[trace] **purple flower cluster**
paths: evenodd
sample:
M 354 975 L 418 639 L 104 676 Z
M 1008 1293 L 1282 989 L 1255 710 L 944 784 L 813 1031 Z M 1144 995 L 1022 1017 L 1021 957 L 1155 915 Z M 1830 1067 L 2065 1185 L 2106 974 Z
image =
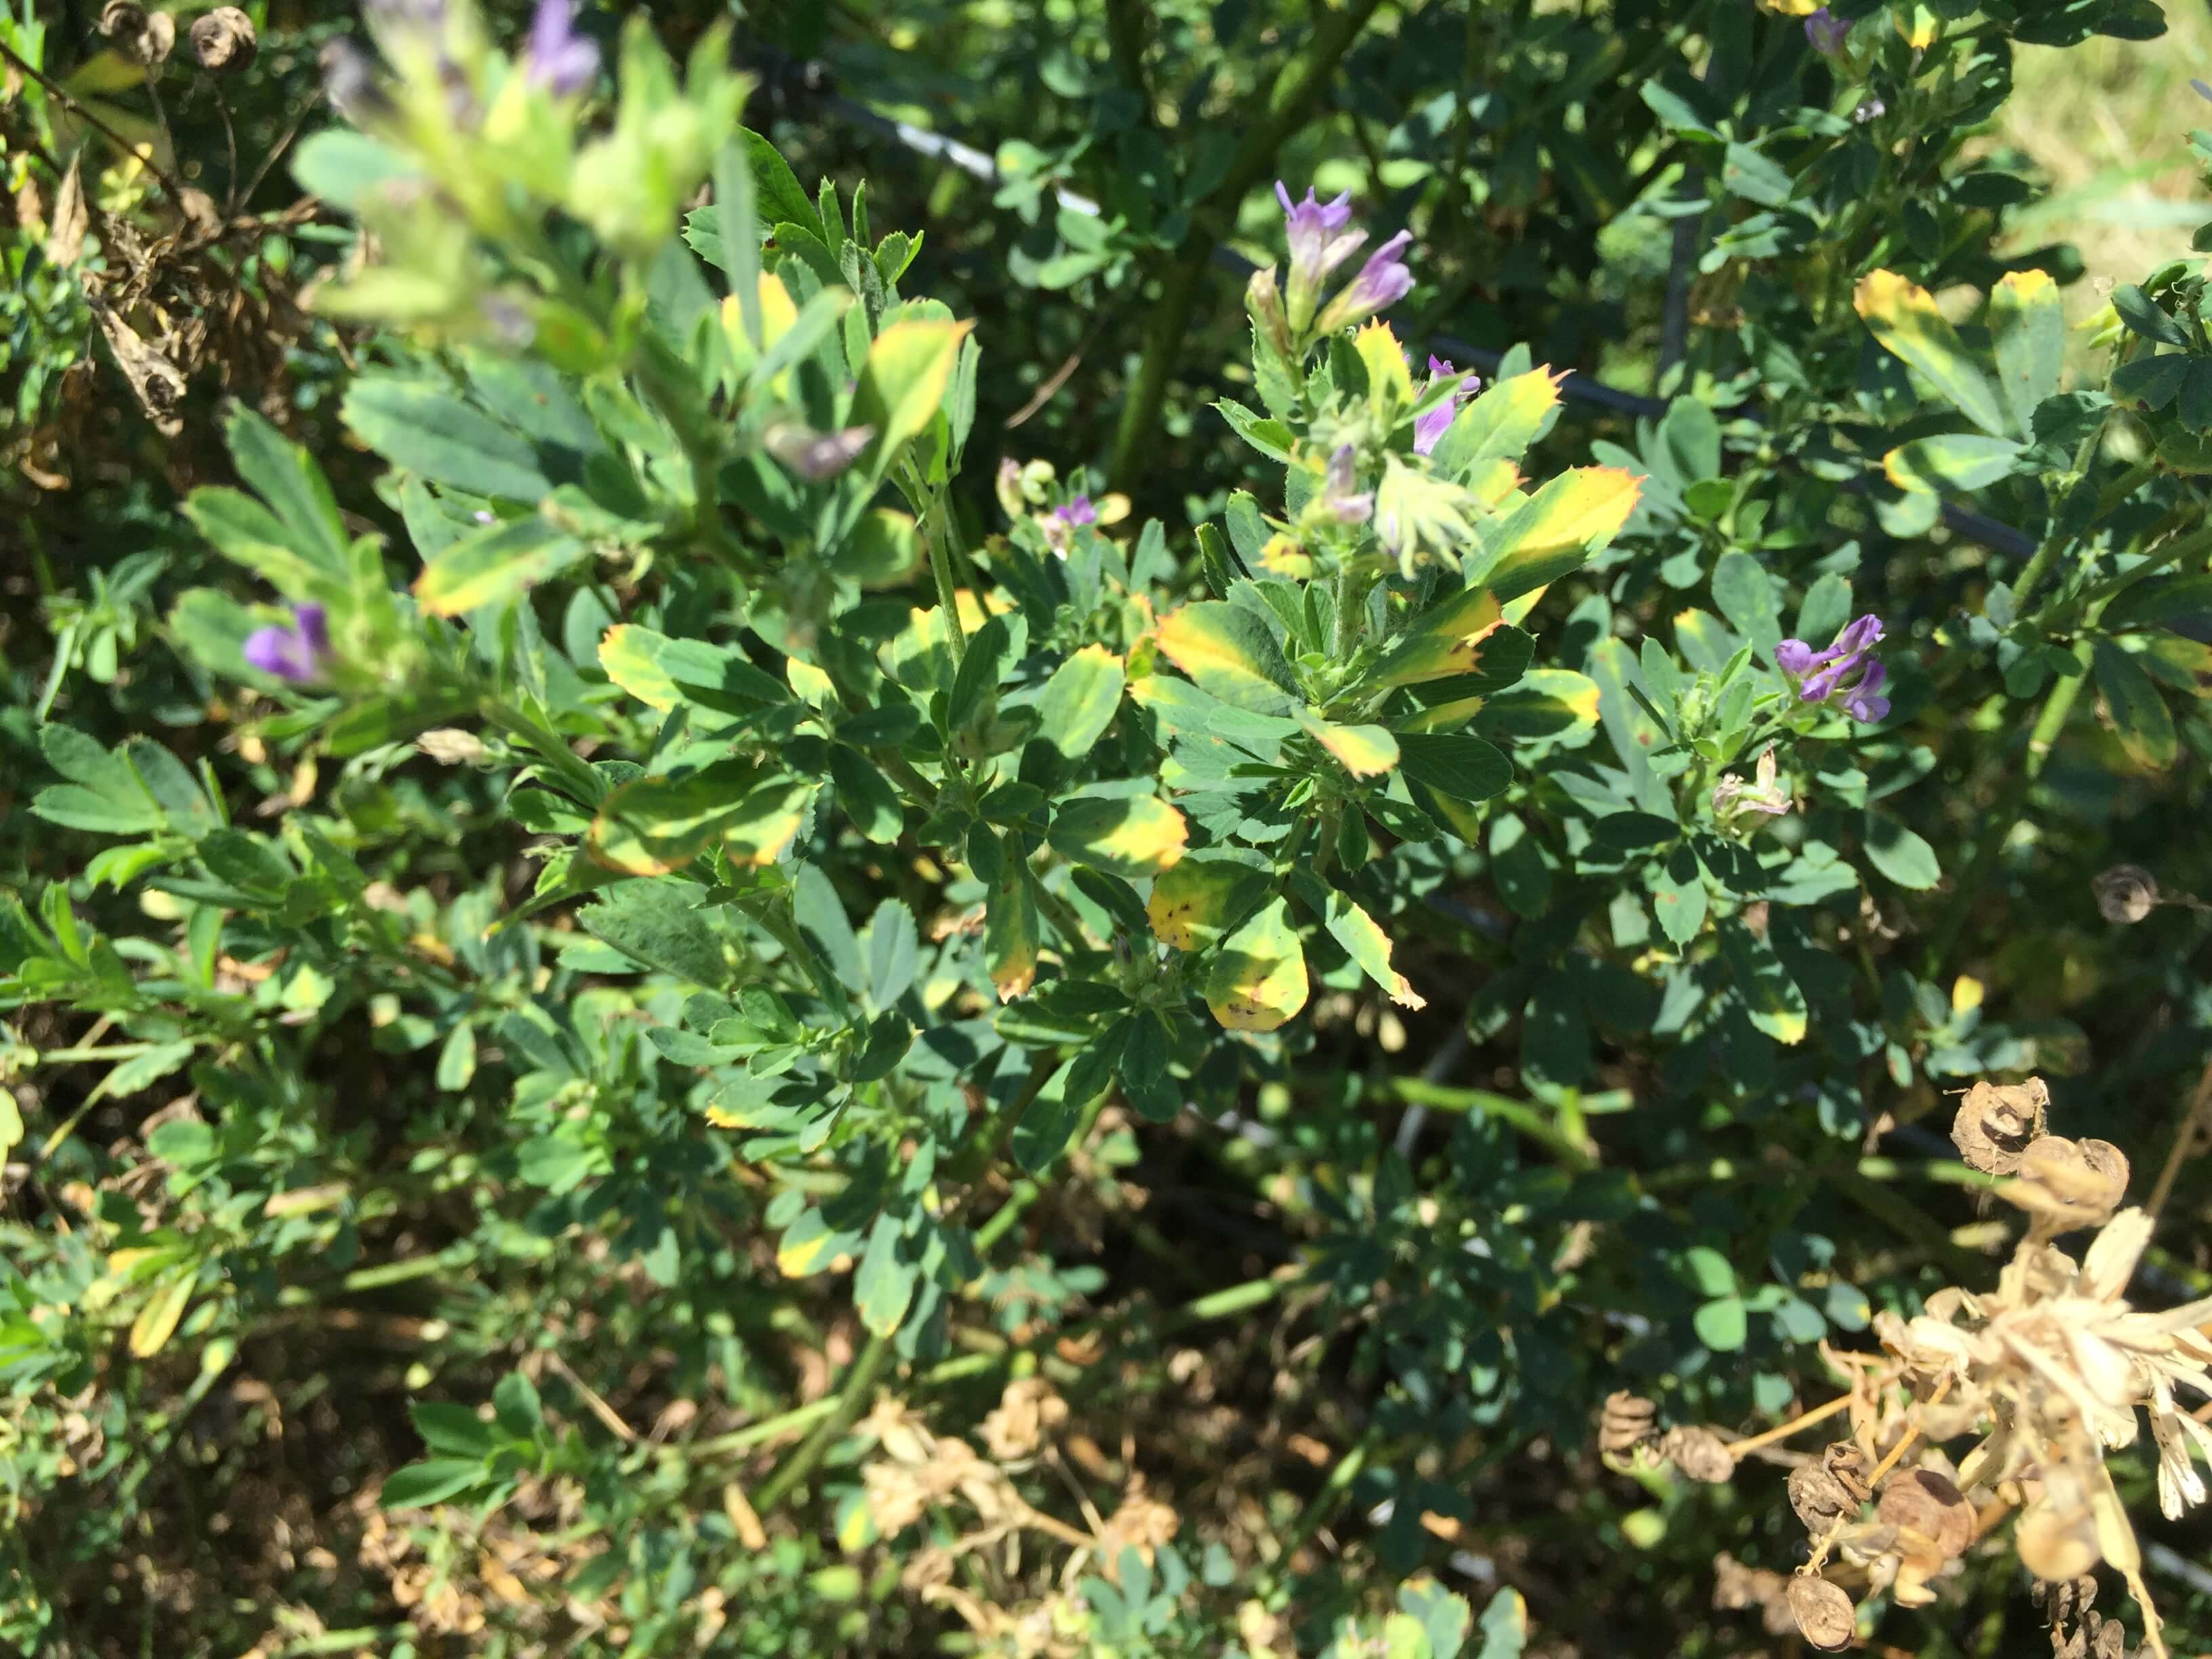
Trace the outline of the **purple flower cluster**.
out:
M 1808 642 L 1792 638 L 1781 641 L 1774 652 L 1775 664 L 1791 679 L 1802 702 L 1837 702 L 1853 718 L 1870 724 L 1887 717 L 1893 705 L 1881 692 L 1887 681 L 1887 669 L 1871 656 L 1874 646 L 1884 637 L 1882 623 L 1870 613 L 1847 623 L 1827 649 L 1816 652 Z
M 1097 521 L 1096 507 L 1087 494 L 1082 494 L 1055 507 L 1044 518 L 1042 525 L 1048 546 L 1064 556 L 1073 543 L 1074 531 L 1077 527 L 1095 525 Z
M 246 663 L 256 670 L 299 685 L 322 678 L 332 655 L 325 607 L 317 603 L 296 605 L 292 623 L 270 625 L 255 631 L 246 640 L 241 651 Z
M 1461 374 L 1449 362 L 1431 356 L 1429 359 L 1430 389 L 1433 389 L 1439 380 L 1449 377 L 1458 382 L 1449 398 L 1415 418 L 1413 451 L 1421 457 L 1430 455 L 1450 426 L 1459 408 L 1475 395 L 1480 387 L 1480 379 L 1472 374 Z
M 1354 277 L 1316 317 L 1322 286 L 1331 275 L 1366 242 L 1364 230 L 1346 230 L 1351 214 L 1349 191 L 1323 204 L 1310 186 L 1302 202 L 1294 202 L 1285 185 L 1278 180 L 1275 191 L 1285 213 L 1291 262 L 1285 300 L 1289 335 L 1303 340 L 1310 324 L 1321 333 L 1333 332 L 1393 305 L 1412 289 L 1413 274 L 1400 257 L 1411 240 L 1410 233 L 1401 231 L 1372 252 Z

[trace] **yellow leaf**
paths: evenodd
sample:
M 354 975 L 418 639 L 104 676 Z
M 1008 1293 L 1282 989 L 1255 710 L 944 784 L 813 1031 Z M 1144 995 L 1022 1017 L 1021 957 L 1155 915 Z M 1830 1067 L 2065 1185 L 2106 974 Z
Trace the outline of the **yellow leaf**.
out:
M 1482 643 L 1503 623 L 1503 612 L 1497 597 L 1486 586 L 1462 590 L 1415 620 L 1370 673 L 1372 683 L 1380 686 L 1404 686 L 1479 672 Z
M 1206 999 L 1217 1020 L 1226 1029 L 1266 1032 L 1276 1030 L 1297 1013 L 1307 1000 L 1310 988 L 1301 945 L 1289 921 L 1286 903 L 1279 896 L 1224 941 L 1206 982 Z
M 1393 735 L 1382 726 L 1370 725 L 1353 726 L 1339 726 L 1312 718 L 1304 722 L 1307 730 L 1355 777 L 1370 777 L 1386 773 L 1397 764 L 1400 749 Z
M 1642 479 L 1618 467 L 1572 468 L 1548 481 L 1525 501 L 1510 510 L 1484 537 L 1490 562 L 1478 578 L 1503 602 L 1516 599 L 1574 569 L 1616 535 L 1637 506 Z
M 1366 910 L 1343 893 L 1331 890 L 1323 919 L 1330 933 L 1360 968 L 1399 1005 L 1417 1011 L 1427 1003 L 1392 965 L 1393 942 Z
M 135 1358 L 148 1358 L 161 1352 L 173 1334 L 187 1306 L 197 1275 L 188 1270 L 165 1282 L 156 1291 L 133 1323 L 129 1337 L 129 1350 Z
M 1929 292 L 1898 273 L 1878 269 L 1862 278 L 1854 291 L 1854 307 L 1882 347 L 1924 377 L 1943 397 L 1987 433 L 2003 436 L 2008 429 L 1994 389 Z
M 1893 11 L 1893 17 L 1898 33 L 1915 50 L 1923 50 L 1934 43 L 1940 31 L 1940 20 L 1936 12 L 1926 4 L 1916 3 Z
M 1968 975 L 1961 975 L 1955 979 L 1951 990 L 1951 1007 L 1954 1016 L 1978 1008 L 1983 1005 L 1985 988 L 1982 982 Z
M 647 706 L 665 713 L 672 708 L 680 698 L 674 682 L 661 666 L 653 647 L 665 643 L 665 636 L 634 624 L 617 624 L 607 630 L 599 645 L 599 665 L 615 684 Z
M 1403 349 L 1387 324 L 1377 319 L 1358 331 L 1353 345 L 1367 372 L 1370 399 L 1382 422 L 1389 422 L 1393 410 L 1409 407 L 1413 400 L 1413 389 Z
M 1156 636 L 1160 650 L 1205 692 L 1250 712 L 1285 716 L 1298 706 L 1289 669 L 1273 637 L 1257 616 L 1224 601 L 1200 601 L 1183 605 L 1159 622 Z
M 1146 908 L 1157 937 L 1177 951 L 1188 951 L 1206 948 L 1218 940 L 1228 924 L 1267 889 L 1270 879 L 1267 871 L 1222 854 L 1203 854 L 1186 857 L 1155 880 Z
M 787 1278 L 805 1278 L 822 1267 L 831 1247 L 839 1242 L 840 1235 L 821 1222 L 818 1212 L 810 1210 L 802 1216 L 802 1223 L 811 1218 L 817 1224 L 808 1227 L 797 1223 L 787 1232 L 779 1245 L 776 1260 L 778 1271 Z
M 793 656 L 786 659 L 786 678 L 793 693 L 802 701 L 820 710 L 831 711 L 840 707 L 833 680 L 825 672 Z
M 1182 857 L 1188 835 L 1183 814 L 1155 794 L 1138 797 L 1079 796 L 1064 803 L 1054 812 L 1048 839 L 1054 849 L 1073 861 L 1129 878 L 1155 875 L 1172 868 Z
M 961 344 L 974 324 L 935 318 L 912 318 L 885 327 L 872 343 L 858 379 L 850 416 L 853 423 L 871 426 L 877 433 L 865 457 L 870 468 L 881 467 L 937 414 L 951 380 Z

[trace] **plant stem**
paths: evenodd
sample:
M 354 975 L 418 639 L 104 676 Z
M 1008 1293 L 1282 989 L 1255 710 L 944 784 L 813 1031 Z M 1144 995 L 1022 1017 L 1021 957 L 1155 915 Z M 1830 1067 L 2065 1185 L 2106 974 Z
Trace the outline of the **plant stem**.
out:
M 782 1468 L 769 1478 L 753 1503 L 757 1510 L 766 1511 L 776 1507 L 804 1480 L 859 1417 L 863 1401 L 890 1358 L 891 1337 L 889 1333 L 873 1334 L 848 1374 L 830 1415 L 819 1424 Z
M 1231 210 L 1273 165 L 1282 143 L 1306 118 L 1340 63 L 1383 0 L 1352 0 L 1341 11 L 1323 12 L 1307 46 L 1264 91 L 1257 93 L 1237 112 L 1232 125 L 1244 135 L 1221 179 L 1198 205 L 1202 210 Z M 1126 397 L 1109 471 L 1114 488 L 1126 490 L 1158 420 L 1170 374 L 1178 357 L 1199 282 L 1219 234 L 1194 223 L 1166 275 L 1137 376 Z
M 951 528 L 948 513 L 941 496 L 930 507 L 929 559 L 941 607 L 945 614 L 947 633 L 956 665 L 964 661 L 966 639 L 957 603 L 957 583 L 951 560 Z
M 1749 1452 L 1791 1437 L 1813 1425 L 1836 1414 L 1850 1406 L 1853 1396 L 1846 1394 L 1763 1432 L 1729 1443 L 1725 1449 L 1731 1455 L 1740 1458 Z

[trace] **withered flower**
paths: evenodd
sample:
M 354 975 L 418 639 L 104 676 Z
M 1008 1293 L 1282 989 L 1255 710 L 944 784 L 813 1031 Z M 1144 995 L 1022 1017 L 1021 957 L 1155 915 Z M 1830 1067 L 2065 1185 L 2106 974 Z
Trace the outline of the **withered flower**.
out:
M 2129 1161 L 2118 1147 L 2105 1140 L 2043 1134 L 2029 1143 L 2021 1152 L 2017 1180 L 1999 1189 L 2000 1194 L 2032 1214 L 2030 1240 L 2045 1240 L 2081 1227 L 2100 1226 L 2112 1218 L 2124 1198 L 2130 1174 Z
M 2021 1155 L 2033 1140 L 2045 1132 L 2050 1100 L 2049 1088 L 2040 1078 L 2032 1078 L 2021 1084 L 2002 1086 L 1979 1080 L 1967 1091 L 1954 1119 L 1951 1138 L 1968 1167 L 1984 1173 L 2008 1176 L 2018 1173 Z
M 241 72 L 252 64 L 258 52 L 258 36 L 251 18 L 237 6 L 218 6 L 194 21 L 188 33 L 195 57 L 204 71 L 216 76 Z
M 1679 1425 L 1668 1431 L 1658 1442 L 1658 1452 L 1691 1479 L 1712 1485 L 1727 1482 L 1734 1474 L 1735 1460 L 1721 1437 L 1707 1427 Z
M 174 47 L 176 31 L 174 18 L 164 11 L 150 11 L 135 0 L 107 0 L 97 25 L 101 34 L 111 40 L 118 53 L 127 60 L 143 68 L 154 68 L 166 60 Z
M 1811 1535 L 1820 1537 L 1843 1522 L 1855 1517 L 1869 1497 L 1864 1455 L 1855 1443 L 1844 1440 L 1825 1449 L 1820 1462 L 1806 1464 L 1793 1471 L 1787 1484 L 1792 1506 Z

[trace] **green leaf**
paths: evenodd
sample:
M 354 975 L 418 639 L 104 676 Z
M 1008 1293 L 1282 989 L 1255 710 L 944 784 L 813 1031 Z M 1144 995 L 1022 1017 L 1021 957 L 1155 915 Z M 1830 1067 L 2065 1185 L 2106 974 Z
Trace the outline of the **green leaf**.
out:
M 1038 700 L 1039 734 L 1068 761 L 1085 758 L 1113 720 L 1126 681 L 1122 659 L 1101 645 L 1093 643 L 1079 650 L 1054 672 Z
M 374 376 L 356 380 L 345 394 L 341 411 L 347 425 L 382 456 L 434 483 L 481 495 L 537 504 L 552 492 L 553 484 L 542 471 L 530 441 L 495 422 L 437 383 L 389 376 Z
M 944 727 L 948 735 L 974 730 L 989 697 L 994 695 L 1012 665 L 1014 641 L 1006 617 L 996 615 L 988 619 L 969 640 L 947 700 Z
M 897 1329 L 911 1303 L 918 1275 L 915 1267 L 902 1258 L 901 1246 L 902 1233 L 897 1220 L 886 1212 L 877 1216 L 855 1275 L 854 1291 L 856 1308 L 865 1326 L 875 1335 L 888 1336 Z
M 1941 878 L 1941 867 L 1935 850 L 1925 839 L 1891 817 L 1869 812 L 1865 818 L 1863 837 L 1869 860 L 1881 874 L 1897 885 L 1914 891 L 1935 889 Z
M 1318 879 L 1304 872 L 1298 891 L 1316 905 L 1328 932 L 1370 979 L 1400 1005 L 1416 1010 L 1425 1006 L 1425 1000 L 1393 965 L 1393 942 L 1366 910 L 1341 891 L 1323 888 Z
M 1498 1591 L 1486 1608 L 1480 1624 L 1484 1643 L 1474 1659 L 1519 1659 L 1525 1647 L 1528 1622 L 1526 1607 L 1521 1594 L 1509 1588 Z
M 1730 193 L 1765 207 L 1785 207 L 1794 195 L 1794 180 L 1787 169 L 1749 145 L 1732 143 L 1727 146 L 1721 177 L 1723 187 Z
M 343 125 L 329 126 L 301 141 L 293 153 L 291 173 L 304 191 L 348 213 L 356 213 L 373 193 L 394 182 L 420 177 L 416 167 L 403 152 Z
M 264 500 L 285 531 L 287 543 L 319 571 L 342 583 L 350 580 L 350 545 L 334 496 L 320 468 L 303 447 L 291 443 L 267 420 L 242 404 L 235 405 L 226 428 L 226 437 L 240 478 Z
M 2132 655 L 2109 640 L 2099 640 L 2094 647 L 2094 672 L 2106 710 L 2124 750 L 2139 766 L 2162 769 L 2172 763 L 2178 755 L 2178 735 L 2172 718 L 2154 682 Z
M 384 1481 L 379 1495 L 380 1506 L 387 1510 L 424 1508 L 447 1501 L 483 1483 L 489 1474 L 482 1459 L 440 1458 L 407 1465 L 392 1473 Z
M 1711 582 L 1714 600 L 1732 627 L 1769 658 L 1782 637 L 1773 582 L 1758 560 L 1750 554 L 1733 550 L 1723 554 L 1716 563 Z
M 1086 1092 L 1080 1092 L 1076 1075 L 1086 1058 L 1092 1062 L 1085 1075 L 1097 1066 L 1091 1052 L 1104 1048 L 1103 1042 L 1086 1045 L 1085 1055 L 1060 1066 L 1014 1126 L 1008 1147 L 1019 1168 L 1032 1176 L 1046 1170 L 1065 1152 L 1080 1125 L 1083 1110 L 1109 1080 L 1102 1075 Z
M 886 900 L 878 908 L 869 925 L 863 951 L 866 971 L 866 996 L 871 1006 L 878 1011 L 890 1008 L 912 985 L 919 963 L 919 934 L 914 917 L 906 905 L 896 900 Z
M 533 1439 L 544 1426 L 543 1404 L 535 1385 L 521 1371 L 508 1372 L 494 1389 L 493 1398 L 497 1423 L 508 1436 L 519 1439 Z
M 1578 568 L 1612 541 L 1633 512 L 1640 495 L 1641 482 L 1621 468 L 1579 466 L 1558 474 L 1500 519 L 1477 520 L 1482 551 L 1465 561 L 1464 574 L 1468 583 L 1486 586 L 1502 604 L 1538 589 Z
M 1700 1294 L 1710 1298 L 1733 1295 L 1738 1285 L 1735 1271 L 1726 1256 L 1707 1246 L 1693 1246 L 1685 1252 L 1685 1262 Z
M 569 568 L 586 556 L 585 544 L 539 518 L 529 517 L 495 525 L 453 544 L 428 562 L 413 587 L 419 602 L 434 615 L 453 617 L 482 606 L 515 599 L 529 587 Z
M 498 1442 L 491 1426 L 479 1420 L 472 1408 L 455 1401 L 418 1401 L 410 1404 L 409 1413 L 419 1434 L 431 1451 L 451 1456 L 479 1460 L 489 1455 Z
M 2191 344 L 2188 331 L 2138 285 L 2130 283 L 2116 286 L 2110 301 L 2124 322 L 2135 333 L 2163 344 L 2185 348 Z
M 1503 377 L 1460 410 L 1430 456 L 1432 466 L 1444 476 L 1464 482 L 1479 468 L 1498 462 L 1517 463 L 1528 447 L 1556 421 L 1559 407 L 1559 379 L 1545 368 Z
M 829 876 L 813 863 L 800 865 L 793 875 L 792 907 L 799 930 L 822 956 L 842 986 L 855 993 L 864 993 L 868 981 L 862 968 L 859 943 L 847 915 L 844 902 Z
M 1702 870 L 1694 855 L 1686 847 L 1677 849 L 1651 886 L 1652 909 L 1665 936 L 1677 946 L 1686 945 L 1702 932 L 1708 912 L 1708 897 Z
M 1884 458 L 1884 473 L 1900 489 L 1938 492 L 1977 490 L 2012 475 L 2027 450 L 2024 445 L 2009 439 L 1969 434 L 1945 434 L 1917 440 L 1892 450 Z
M 1500 750 L 1479 737 L 1461 733 L 1432 734 L 1399 732 L 1400 768 L 1405 776 L 1456 801 L 1473 802 L 1486 800 L 1504 791 L 1512 782 L 1512 766 Z
M 1830 641 L 1850 617 L 1852 590 L 1849 579 L 1832 571 L 1820 576 L 1808 589 L 1800 607 L 1795 637 L 1809 641 Z
M 1808 1027 L 1808 1014 L 1803 995 L 1766 939 L 1737 917 L 1721 921 L 1717 931 L 1723 956 L 1741 994 L 1747 1014 L 1753 1026 L 1778 1042 L 1793 1045 L 1803 1040 Z
M 1734 1295 L 1714 1299 L 1701 1305 L 1693 1315 L 1692 1326 L 1700 1341 L 1710 1350 L 1730 1353 L 1743 1347 L 1748 1334 L 1747 1313 L 1743 1303 Z
M 2007 272 L 1990 294 L 1990 321 L 2000 388 L 2019 431 L 2033 432 L 2036 407 L 2058 392 L 2063 367 L 2065 323 L 2058 285 L 2046 271 L 2033 269 Z
M 1158 623 L 1158 638 L 1161 651 L 1206 693 L 1235 707 L 1267 715 L 1289 716 L 1302 708 L 1294 677 L 1272 634 L 1256 615 L 1227 601 L 1207 600 L 1184 605 Z
M 688 881 L 625 882 L 606 890 L 599 901 L 580 912 L 577 920 L 585 931 L 637 961 L 702 987 L 719 988 L 729 983 L 739 957 L 736 939 L 719 931 L 709 919 L 715 914 L 702 908 L 703 889 Z
M 829 766 L 839 802 L 861 835 L 871 842 L 883 846 L 896 842 L 903 830 L 903 815 L 898 793 L 890 780 L 866 757 L 843 744 L 832 744 L 829 750 Z

